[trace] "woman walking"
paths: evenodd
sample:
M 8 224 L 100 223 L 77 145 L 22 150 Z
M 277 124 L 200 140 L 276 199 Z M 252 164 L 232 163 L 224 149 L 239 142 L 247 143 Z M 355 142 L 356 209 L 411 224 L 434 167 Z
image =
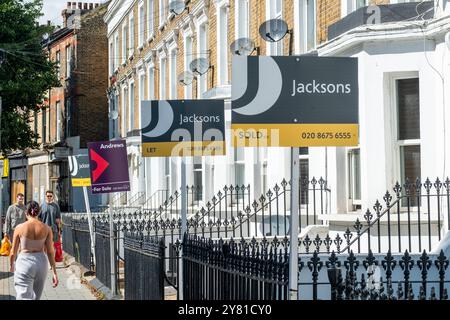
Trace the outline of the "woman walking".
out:
M 58 278 L 55 265 L 53 237 L 51 228 L 37 219 L 40 212 L 40 208 L 38 203 L 34 201 L 30 201 L 27 206 L 26 215 L 27 221 L 17 226 L 14 232 L 12 253 L 10 257 L 10 271 L 14 273 L 14 282 L 17 300 L 39 300 L 42 294 L 48 270 L 48 260 L 50 263 L 53 276 L 53 287 L 58 286 Z M 20 246 L 20 252 L 18 256 L 17 255 Z M 45 248 L 46 254 L 44 253 Z

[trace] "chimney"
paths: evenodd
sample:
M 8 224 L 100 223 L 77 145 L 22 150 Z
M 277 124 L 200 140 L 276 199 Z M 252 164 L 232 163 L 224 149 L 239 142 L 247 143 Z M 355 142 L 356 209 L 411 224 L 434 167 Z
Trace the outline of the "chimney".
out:
M 78 2 L 78 9 L 80 9 L 81 11 L 82 7 L 82 2 Z
M 89 3 L 89 10 L 92 10 L 93 8 L 93 3 Z
M 88 3 L 83 3 L 83 10 L 88 10 Z
M 47 26 L 50 26 L 51 25 L 51 21 L 49 20 L 47 20 Z
M 67 2 L 67 4 L 66 8 L 70 10 L 71 8 L 71 2 Z
M 95 7 L 96 9 L 99 5 L 99 3 L 95 3 Z

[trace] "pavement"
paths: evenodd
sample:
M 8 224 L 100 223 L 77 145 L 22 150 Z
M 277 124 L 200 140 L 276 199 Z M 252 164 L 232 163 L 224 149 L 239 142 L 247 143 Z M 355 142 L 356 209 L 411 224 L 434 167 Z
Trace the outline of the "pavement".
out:
M 79 277 L 74 273 L 72 269 L 67 266 L 63 263 L 57 263 L 57 271 L 59 279 L 59 285 L 55 288 L 52 287 L 51 271 L 49 270 L 41 300 L 96 300 L 96 297 L 85 283 L 85 281 L 81 281 Z M 15 294 L 13 274 L 9 272 L 9 257 L 0 256 L 0 300 L 15 300 Z

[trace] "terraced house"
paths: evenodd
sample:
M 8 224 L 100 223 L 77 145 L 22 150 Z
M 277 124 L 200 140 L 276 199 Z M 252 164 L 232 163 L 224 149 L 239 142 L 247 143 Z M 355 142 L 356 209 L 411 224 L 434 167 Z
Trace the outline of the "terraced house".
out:
M 44 201 L 45 191 L 49 189 L 54 190 L 62 210 L 84 210 L 83 202 L 79 200 L 82 195 L 80 191 L 71 188 L 67 156 L 72 153 L 77 154 L 86 147 L 86 142 L 107 139 L 108 134 L 107 121 L 108 112 L 106 92 L 107 84 L 107 54 L 106 27 L 103 22 L 103 17 L 108 6 L 96 3 L 68 2 L 66 9 L 62 10 L 63 20 L 63 26 L 48 36 L 43 43 L 43 49 L 47 52 L 50 59 L 58 64 L 58 76 L 60 80 L 60 87 L 49 88 L 47 103 L 40 111 L 35 114 L 30 125 L 40 137 L 38 141 L 42 147 L 38 150 L 33 150 L 26 155 L 25 178 L 26 182 L 23 186 L 26 194 L 27 200 Z M 19 188 L 11 188 L 16 192 L 20 192 Z M 93 206 L 98 201 L 93 199 Z M 76 206 L 82 205 L 82 209 Z
M 359 103 L 360 143 L 355 148 L 333 147 L 300 148 L 301 180 L 323 177 L 327 191 L 320 218 L 332 225 L 351 225 L 368 208 L 372 209 L 376 199 L 382 200 L 387 189 L 391 191 L 397 181 L 403 186 L 407 181 L 445 179 L 450 168 L 449 129 L 450 118 L 448 92 L 445 88 L 450 74 L 450 4 L 445 0 L 413 2 L 406 1 L 322 0 L 263 0 L 198 0 L 188 1 L 146 0 L 112 0 L 104 19 L 107 25 L 109 56 L 109 98 L 111 138 L 126 138 L 129 154 L 129 163 L 132 191 L 116 199 L 117 203 L 139 206 L 154 203 L 160 204 L 180 188 L 180 159 L 156 158 L 142 158 L 140 147 L 140 108 L 142 100 L 177 99 L 225 99 L 226 112 L 227 156 L 196 160 L 188 166 L 188 185 L 199 186 L 201 192 L 196 194 L 191 203 L 205 205 L 225 185 L 250 185 L 249 199 L 257 199 L 276 184 L 290 176 L 290 150 L 281 148 L 232 148 L 230 142 L 231 59 L 234 53 L 229 47 L 236 39 L 249 38 L 255 46 L 252 55 L 295 55 L 310 54 L 324 56 L 359 57 Z M 276 18 L 286 21 L 289 31 L 282 41 L 269 43 L 260 36 L 259 28 L 263 22 Z M 195 72 L 195 58 L 208 58 L 209 66 L 206 73 Z M 436 212 L 429 223 L 441 234 L 445 218 Z M 186 81 L 182 74 L 187 71 L 194 71 L 194 81 Z

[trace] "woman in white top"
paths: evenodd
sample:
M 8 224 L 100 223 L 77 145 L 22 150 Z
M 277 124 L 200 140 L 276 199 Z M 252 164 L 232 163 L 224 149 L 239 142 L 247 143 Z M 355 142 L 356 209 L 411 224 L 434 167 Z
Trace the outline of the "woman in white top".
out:
M 30 201 L 27 206 L 26 214 L 27 221 L 17 226 L 14 232 L 12 253 L 10 257 L 10 271 L 14 273 L 14 282 L 17 300 L 39 300 L 42 294 L 48 270 L 48 261 L 50 262 L 52 273 L 53 271 L 53 287 L 58 286 L 58 279 L 54 256 L 54 247 L 52 231 L 50 227 L 38 220 L 38 216 L 40 212 L 40 208 L 38 203 L 34 201 Z M 20 253 L 17 257 L 17 255 L 20 246 Z

